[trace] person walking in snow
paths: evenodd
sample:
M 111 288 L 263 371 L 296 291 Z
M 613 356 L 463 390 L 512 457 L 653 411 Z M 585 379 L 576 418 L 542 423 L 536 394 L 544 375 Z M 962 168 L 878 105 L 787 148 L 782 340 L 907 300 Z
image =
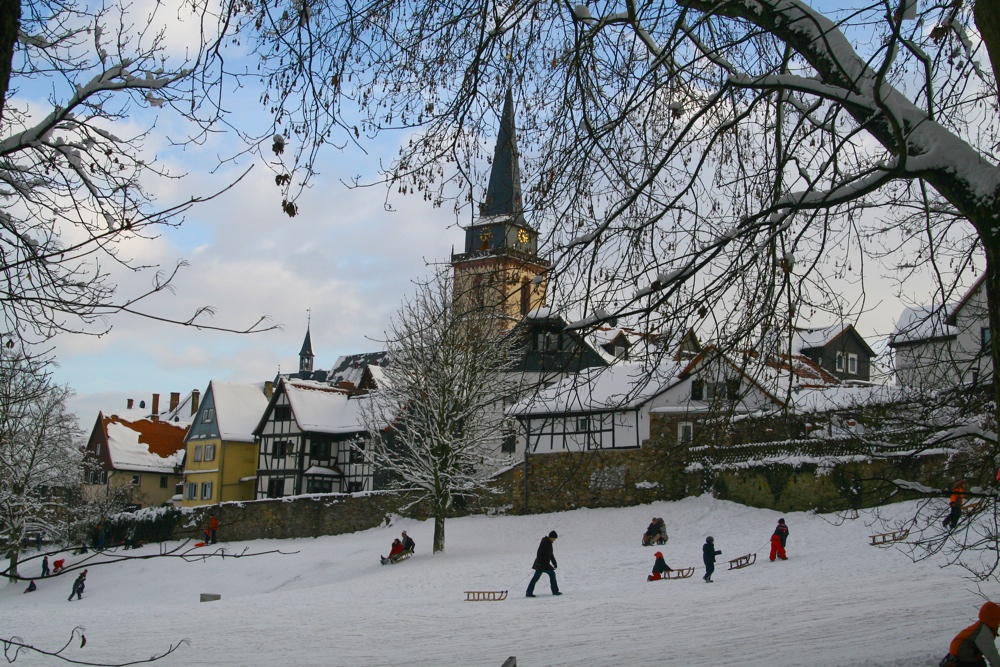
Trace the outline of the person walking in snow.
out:
M 41 576 L 46 578 L 49 574 L 49 563 L 47 555 L 43 557 L 41 572 Z
M 402 544 L 402 548 L 404 553 L 408 553 L 412 554 L 415 549 L 415 543 L 413 539 L 409 536 L 405 530 L 401 532 Z
M 657 551 L 654 555 L 655 559 L 652 574 L 647 577 L 647 581 L 655 581 L 663 578 L 663 574 L 669 572 L 674 571 L 665 562 L 662 552 Z
M 995 642 L 1000 624 L 1000 606 L 988 600 L 980 609 L 977 622 L 959 632 L 952 641 L 949 647 L 949 653 L 940 663 L 941 667 L 986 667 L 987 660 L 990 667 L 1000 667 L 1000 657 Z
M 553 545 L 558 536 L 554 530 L 541 540 L 532 567 L 535 572 L 527 588 L 526 597 L 535 597 L 534 588 L 543 573 L 549 575 L 552 595 L 557 596 L 561 595 L 556 578 L 555 571 L 557 564 L 553 551 Z
M 959 479 L 956 484 L 949 499 L 950 511 L 942 523 L 943 527 L 953 530 L 956 527 L 961 515 L 964 502 L 964 480 Z
M 721 550 L 715 550 L 714 537 L 708 536 L 703 547 L 703 561 L 706 569 L 706 573 L 703 578 L 708 583 L 712 583 L 712 575 L 715 569 L 715 557 L 722 554 Z
M 76 595 L 78 600 L 82 599 L 82 593 L 85 587 L 85 581 L 87 573 L 86 568 L 77 578 L 74 582 L 72 587 L 72 591 L 67 601 L 72 601 L 74 595 Z
M 217 544 L 217 534 L 219 523 L 217 518 L 213 514 L 209 516 L 208 528 L 205 532 L 205 542 L 212 544 Z
M 780 518 L 774 532 L 771 537 L 771 549 L 769 557 L 772 562 L 775 561 L 776 556 L 782 560 L 787 560 L 785 545 L 788 535 L 788 529 L 784 519 Z

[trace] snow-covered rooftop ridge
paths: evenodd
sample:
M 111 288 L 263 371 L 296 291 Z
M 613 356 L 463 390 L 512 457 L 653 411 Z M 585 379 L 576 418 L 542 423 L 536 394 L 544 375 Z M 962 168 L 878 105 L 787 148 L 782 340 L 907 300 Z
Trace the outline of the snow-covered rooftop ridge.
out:
M 301 430 L 328 433 L 347 433 L 360 432 L 364 430 L 361 424 L 359 401 L 366 400 L 363 396 L 352 397 L 344 390 L 317 381 L 285 380 L 284 387 L 295 420 Z
M 791 394 L 789 405 L 796 413 L 816 413 L 856 409 L 894 402 L 900 399 L 903 390 L 895 385 L 871 385 L 867 386 L 849 385 L 840 385 L 828 387 L 816 387 L 804 388 Z
M 253 431 L 267 408 L 268 400 L 259 385 L 225 382 L 213 380 L 210 384 L 215 406 L 215 415 L 218 425 L 220 438 L 225 441 L 253 442 Z
M 628 409 L 646 402 L 676 382 L 678 374 L 687 366 L 686 362 L 666 362 L 653 371 L 644 365 L 625 363 L 604 367 L 587 369 L 537 393 L 508 408 L 508 414 L 521 415 L 603 410 Z
M 909 307 L 904 310 L 897 321 L 894 332 L 890 337 L 889 342 L 890 346 L 955 336 L 958 334 L 958 328 L 947 323 L 948 313 L 952 310 L 952 306 L 931 305 L 919 307 Z
M 847 329 L 850 325 L 846 323 L 841 323 L 822 327 L 805 327 L 793 329 L 793 352 L 800 353 L 804 350 L 815 348 L 822 347 L 831 342 Z

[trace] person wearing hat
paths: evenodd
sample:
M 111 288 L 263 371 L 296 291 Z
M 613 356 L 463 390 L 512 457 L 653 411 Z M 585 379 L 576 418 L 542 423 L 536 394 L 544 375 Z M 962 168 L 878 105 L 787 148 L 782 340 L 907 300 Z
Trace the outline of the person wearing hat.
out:
M 956 484 L 949 499 L 950 511 L 942 523 L 943 527 L 953 530 L 956 526 L 961 516 L 965 489 L 964 480 L 959 479 Z
M 985 667 L 988 660 L 989 667 L 1000 667 L 1000 654 L 997 650 L 995 642 L 1000 624 L 1000 606 L 988 600 L 980 609 L 977 622 L 959 632 L 952 641 L 949 647 L 949 653 L 941 662 L 942 667 Z
M 722 554 L 721 550 L 715 550 L 714 537 L 708 536 L 703 547 L 703 561 L 706 568 L 706 573 L 703 578 L 708 583 L 712 583 L 712 577 L 715 567 L 715 557 Z
M 665 562 L 662 552 L 657 551 L 654 555 L 655 560 L 651 575 L 647 576 L 647 581 L 653 581 L 660 580 L 665 572 L 671 572 L 672 570 Z
M 788 534 L 788 528 L 783 518 L 780 518 L 774 532 L 771 537 L 771 549 L 769 557 L 770 561 L 775 561 L 776 557 L 782 560 L 787 560 L 785 546 Z
M 553 529 L 547 536 L 542 538 L 537 551 L 536 558 L 532 566 L 535 571 L 526 591 L 526 597 L 535 597 L 534 592 L 534 588 L 543 573 L 549 574 L 552 595 L 556 596 L 561 595 L 558 586 L 554 570 L 556 569 L 557 563 L 553 553 L 553 544 L 558 537 L 557 533 Z

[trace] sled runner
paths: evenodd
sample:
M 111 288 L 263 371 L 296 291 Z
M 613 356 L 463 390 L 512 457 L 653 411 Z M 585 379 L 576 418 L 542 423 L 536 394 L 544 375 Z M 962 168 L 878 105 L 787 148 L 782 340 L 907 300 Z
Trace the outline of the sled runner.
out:
M 871 545 L 880 545 L 905 540 L 909 532 L 908 528 L 885 533 L 870 535 Z
M 466 598 L 465 601 L 504 601 L 507 597 L 507 590 L 502 591 L 465 591 Z
M 382 565 L 393 564 L 400 562 L 407 559 L 412 556 L 412 552 L 404 552 L 393 558 L 380 557 Z
M 652 539 L 647 539 L 644 534 L 641 540 L 642 546 L 661 546 L 666 544 L 669 539 L 666 537 L 659 537 Z
M 752 553 L 728 561 L 730 570 L 745 568 L 755 563 L 756 557 L 756 553 Z

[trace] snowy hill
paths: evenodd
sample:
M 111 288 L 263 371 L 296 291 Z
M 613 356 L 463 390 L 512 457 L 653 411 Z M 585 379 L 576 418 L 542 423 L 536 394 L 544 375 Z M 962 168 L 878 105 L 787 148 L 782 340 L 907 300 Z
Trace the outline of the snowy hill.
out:
M 219 544 L 229 552 L 281 550 L 289 554 L 185 562 L 178 559 L 139 560 L 90 569 L 83 601 L 67 602 L 72 576 L 41 581 L 37 592 L 23 595 L 24 584 L 8 584 L 0 590 L 0 636 L 18 635 L 33 644 L 50 648 L 63 645 L 75 625 L 87 627 L 87 647 L 68 651 L 75 660 L 123 662 L 145 658 L 186 637 L 191 643 L 156 665 L 272 665 L 357 667 L 390 665 L 500 667 L 508 656 L 516 656 L 518 667 L 696 665 L 929 667 L 938 663 L 955 633 L 973 621 L 982 601 L 977 584 L 962 579 L 962 571 L 928 562 L 914 564 L 897 549 L 869 547 L 867 535 L 879 531 L 858 520 L 835 526 L 835 517 L 804 513 L 778 514 L 705 497 L 629 508 L 595 509 L 520 517 L 473 517 L 447 521 L 447 552 L 431 556 L 432 523 L 400 519 L 390 526 L 350 535 L 312 539 Z M 652 516 L 665 517 L 670 539 L 662 549 L 671 567 L 697 566 L 694 578 L 647 583 L 655 549 L 640 546 L 640 537 Z M 562 597 L 551 597 L 544 575 L 532 600 L 523 596 L 539 539 L 554 528 L 560 536 L 554 545 Z M 393 566 L 379 566 L 379 558 L 404 528 L 417 542 L 417 556 Z M 785 516 L 790 529 L 787 562 L 768 562 L 768 539 L 779 516 Z M 702 582 L 701 545 L 709 534 L 723 552 L 712 584 Z M 464 590 L 506 590 L 511 596 L 503 602 L 465 602 Z M 756 565 L 728 572 L 727 559 L 756 551 Z M 21 655 L 16 665 L 58 665 L 53 659 Z M 983 584 L 981 593 L 1000 600 L 996 583 Z M 199 593 L 220 593 L 220 601 L 200 603 Z M 157 553 L 157 544 L 136 553 Z M 901 515 L 913 506 L 897 506 Z

